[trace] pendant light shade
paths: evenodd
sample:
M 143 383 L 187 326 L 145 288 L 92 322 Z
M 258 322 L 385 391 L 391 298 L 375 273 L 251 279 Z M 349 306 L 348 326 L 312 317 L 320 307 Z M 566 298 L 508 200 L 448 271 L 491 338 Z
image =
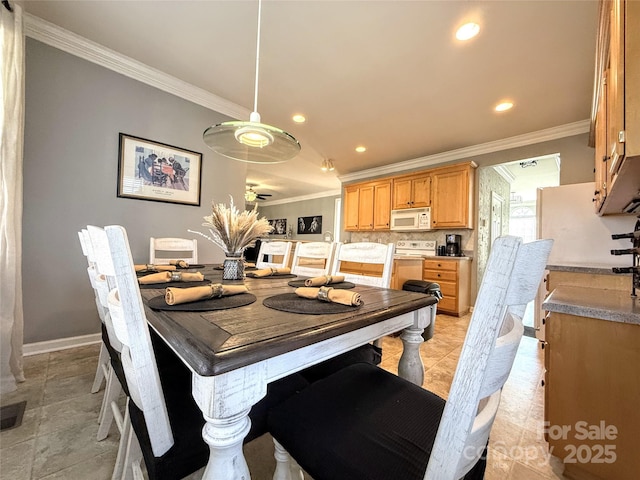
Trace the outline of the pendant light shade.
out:
M 261 11 L 262 0 L 258 1 L 258 20 L 254 109 L 250 116 L 249 121 L 234 121 L 224 122 L 207 128 L 202 136 L 206 145 L 214 151 L 226 157 L 237 160 L 252 163 L 272 164 L 285 162 L 298 154 L 301 149 L 299 142 L 290 134 L 276 127 L 261 123 L 260 115 L 257 111 L 259 60 Z

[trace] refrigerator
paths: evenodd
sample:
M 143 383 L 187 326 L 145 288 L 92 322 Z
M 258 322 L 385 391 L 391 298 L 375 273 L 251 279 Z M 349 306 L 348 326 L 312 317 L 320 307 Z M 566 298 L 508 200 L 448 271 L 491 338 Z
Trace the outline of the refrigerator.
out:
M 554 242 L 548 261 L 548 265 L 588 267 L 609 269 L 615 266 L 631 266 L 630 255 L 615 256 L 610 254 L 610 250 L 630 248 L 629 240 L 612 240 L 611 235 L 617 233 L 625 233 L 633 231 L 638 217 L 633 215 L 597 216 L 592 200 L 595 189 L 595 182 L 541 188 L 537 189 L 537 238 L 552 238 Z M 547 293 L 542 284 L 534 305 L 534 320 L 538 339 L 544 339 L 544 327 L 541 322 L 542 316 L 541 304 Z

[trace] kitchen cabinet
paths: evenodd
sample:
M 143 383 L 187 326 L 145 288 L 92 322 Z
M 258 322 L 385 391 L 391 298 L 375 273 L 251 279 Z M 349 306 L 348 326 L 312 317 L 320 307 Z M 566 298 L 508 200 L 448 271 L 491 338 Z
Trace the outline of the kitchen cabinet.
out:
M 387 179 L 378 181 L 346 186 L 344 196 L 344 208 L 345 230 L 350 231 L 360 231 L 389 230 L 391 197 L 391 179 Z
M 393 181 L 393 200 L 392 205 L 394 209 L 419 208 L 431 206 L 431 175 L 427 173 L 420 173 L 407 176 L 395 177 Z
M 590 144 L 595 147 L 595 165 L 596 187 L 593 198 L 597 214 L 602 215 L 630 212 L 638 195 L 640 172 L 640 2 L 621 0 L 601 1 L 596 58 L 596 75 L 599 80 L 594 93 Z M 636 204 L 640 210 L 640 201 Z
M 437 229 L 462 228 L 473 228 L 473 198 L 475 167 L 473 162 L 433 170 L 431 174 L 432 180 L 432 209 L 431 214 L 432 228 Z
M 392 289 L 402 290 L 404 283 L 408 280 L 419 280 L 422 278 L 423 264 L 422 258 L 417 257 L 415 258 L 395 258 L 393 262 L 393 266 L 391 286 Z
M 603 479 L 629 480 L 637 478 L 640 467 L 637 434 L 640 429 L 640 374 L 637 367 L 640 362 L 640 315 L 628 291 L 604 290 L 594 287 L 559 285 L 542 305 L 549 313 L 546 319 L 546 329 L 544 389 L 545 438 L 553 455 L 563 460 L 565 467 L 564 474 L 567 478 L 588 480 Z
M 424 259 L 422 279 L 426 281 L 439 283 L 443 297 L 438 304 L 437 311 L 447 314 L 457 316 L 465 314 L 469 311 L 470 301 L 471 269 L 470 266 L 472 260 L 468 257 L 457 257 L 453 258 L 438 257 Z

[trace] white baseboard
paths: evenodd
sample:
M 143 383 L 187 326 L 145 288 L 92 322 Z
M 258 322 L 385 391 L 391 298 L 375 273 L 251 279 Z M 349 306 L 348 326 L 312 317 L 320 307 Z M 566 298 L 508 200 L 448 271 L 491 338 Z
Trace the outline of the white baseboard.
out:
M 27 356 L 45 353 L 94 344 L 102 342 L 102 338 L 100 333 L 87 335 L 65 338 L 27 344 L 23 345 L 23 355 Z

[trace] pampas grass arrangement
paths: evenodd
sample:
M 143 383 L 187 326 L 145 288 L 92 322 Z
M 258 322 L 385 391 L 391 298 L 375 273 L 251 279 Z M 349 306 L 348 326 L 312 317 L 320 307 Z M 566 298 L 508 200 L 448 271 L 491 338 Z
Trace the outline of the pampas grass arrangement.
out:
M 197 234 L 209 240 L 221 248 L 227 256 L 240 256 L 246 247 L 253 246 L 257 239 L 271 232 L 273 228 L 264 217 L 258 219 L 257 203 L 253 210 L 240 212 L 234 204 L 233 197 L 230 196 L 230 206 L 221 203 L 217 204 L 212 203 L 212 215 L 203 217 L 205 221 L 202 225 L 209 228 L 210 236 L 197 231 L 188 230 L 189 232 Z

